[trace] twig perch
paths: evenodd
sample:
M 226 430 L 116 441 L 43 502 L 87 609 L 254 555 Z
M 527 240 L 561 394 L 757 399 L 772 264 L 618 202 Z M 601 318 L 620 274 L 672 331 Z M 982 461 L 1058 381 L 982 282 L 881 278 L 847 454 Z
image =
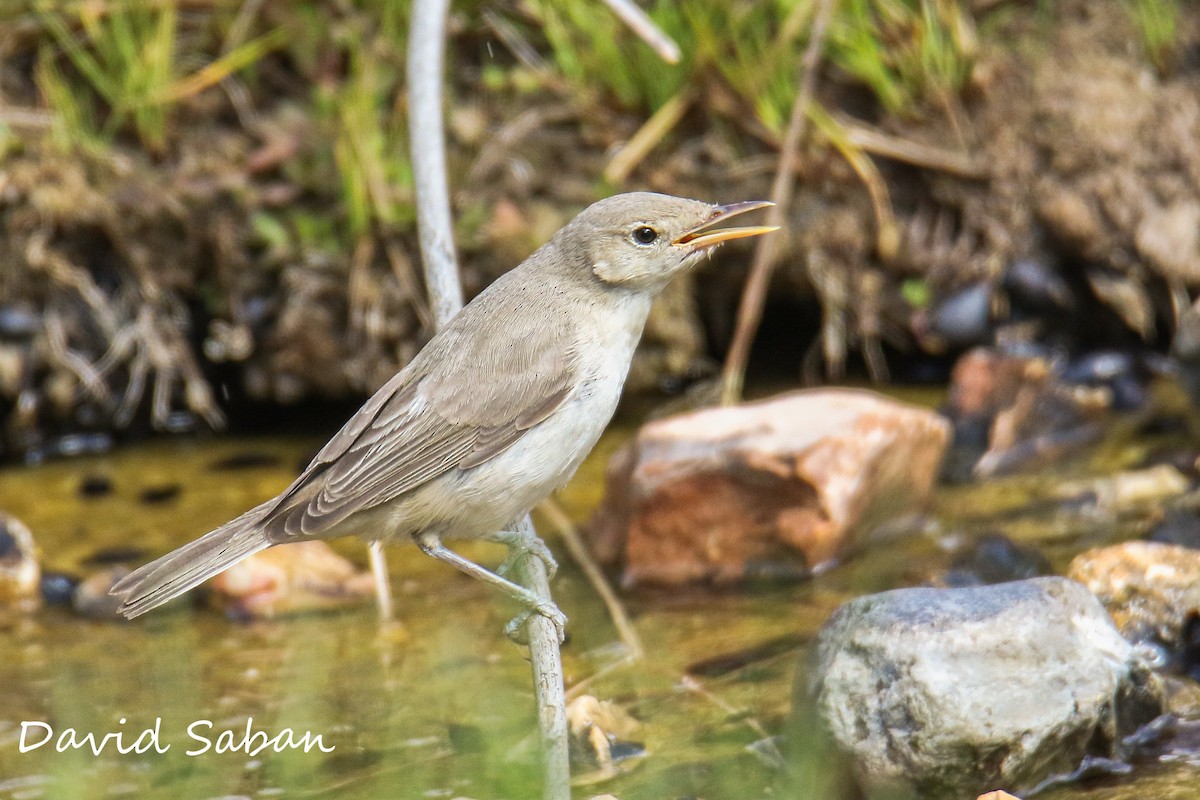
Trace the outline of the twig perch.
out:
M 837 0 L 820 0 L 802 62 L 802 77 L 790 114 L 789 122 L 773 184 L 771 198 L 775 205 L 768 210 L 766 225 L 784 226 L 793 188 L 795 167 L 800 145 L 807 130 L 808 112 L 815 89 L 817 71 L 823 51 L 828 25 Z M 735 332 L 722 374 L 722 405 L 732 405 L 741 399 L 744 380 L 750 349 L 760 323 L 781 237 L 760 237 L 755 251 L 748 278 L 739 306 Z
M 444 145 L 442 101 L 442 78 L 449 0 L 415 0 L 412 6 L 407 64 L 410 138 L 419 234 L 425 278 L 436 327 L 444 325 L 464 304 L 454 248 Z M 533 614 L 526 624 L 542 740 L 545 800 L 570 800 L 567 724 L 563 678 L 557 630 L 547 618 Z M 545 563 L 526 553 L 513 561 L 515 580 L 547 599 L 551 599 Z M 528 515 L 521 523 L 524 533 L 536 535 Z
M 543 797 L 547 800 L 570 800 L 569 745 L 563 672 L 557 632 L 552 621 L 540 614 L 531 614 L 524 627 L 529 644 L 535 694 L 542 737 L 544 780 Z M 538 558 L 525 555 L 514 563 L 514 577 L 516 582 L 531 589 L 544 599 L 552 600 L 545 563 Z M 520 524 L 521 532 L 530 536 L 537 536 L 530 516 L 526 515 Z
M 407 63 L 411 160 L 417 204 L 418 231 L 426 284 L 436 327 L 440 328 L 463 307 L 464 302 L 455 253 L 449 196 L 443 129 L 442 78 L 449 0 L 416 0 L 412 8 Z

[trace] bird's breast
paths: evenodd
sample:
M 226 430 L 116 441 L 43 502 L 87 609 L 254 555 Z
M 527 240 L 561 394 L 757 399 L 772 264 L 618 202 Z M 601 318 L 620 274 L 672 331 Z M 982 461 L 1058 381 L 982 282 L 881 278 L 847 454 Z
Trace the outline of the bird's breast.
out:
M 465 470 L 455 470 L 416 491 L 392 527 L 403 528 L 433 527 L 450 537 L 480 535 L 516 519 L 568 481 L 596 443 L 614 414 L 649 307 L 649 297 L 644 303 L 608 308 L 603 314 L 590 313 L 576 325 L 575 387 L 563 403 L 543 420 L 524 433 L 511 447 L 485 462 Z

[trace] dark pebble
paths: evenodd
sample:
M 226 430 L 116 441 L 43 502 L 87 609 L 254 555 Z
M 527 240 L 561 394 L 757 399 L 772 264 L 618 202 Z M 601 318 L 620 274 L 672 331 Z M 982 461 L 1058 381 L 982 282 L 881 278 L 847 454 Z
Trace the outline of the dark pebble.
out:
M 1164 514 L 1162 520 L 1153 527 L 1148 537 L 1150 541 L 1196 549 L 1200 549 L 1200 518 L 1195 511 L 1187 509 L 1168 509 Z
M 213 462 L 208 466 L 211 471 L 229 471 L 276 466 L 281 462 L 277 456 L 265 453 L 246 451 L 231 455 Z
M 146 488 L 139 495 L 139 500 L 144 504 L 150 505 L 166 503 L 177 498 L 181 491 L 181 487 L 177 484 L 166 485 Z
M 33 307 L 21 305 L 8 305 L 0 307 L 0 338 L 11 339 L 29 339 L 42 329 L 42 318 Z
M 982 536 L 954 558 L 948 579 L 953 579 L 956 585 L 966 585 L 967 576 L 972 576 L 980 583 L 986 585 L 1030 578 L 1051 574 L 1051 564 L 1042 554 L 1031 548 L 1016 544 L 1004 534 L 996 532 Z
M 930 319 L 930 327 L 952 347 L 964 347 L 988 341 L 992 328 L 990 316 L 991 308 L 992 286 L 986 281 L 960 289 L 942 301 L 933 312 Z
M 44 602 L 49 605 L 71 605 L 75 589 L 81 581 L 78 577 L 64 573 L 50 572 L 43 572 L 40 581 L 40 589 Z
M 615 764 L 628 759 L 642 756 L 646 752 L 644 744 L 639 742 L 632 742 L 616 741 L 610 744 L 610 755 Z
M 1193 614 L 1186 622 L 1183 630 L 1180 657 L 1182 671 L 1194 680 L 1200 680 L 1200 616 Z
M 1064 381 L 1094 387 L 1106 387 L 1112 392 L 1112 408 L 1119 411 L 1135 410 L 1144 407 L 1148 401 L 1146 382 L 1149 376 L 1137 357 L 1131 353 L 1119 351 L 1096 351 L 1076 358 L 1062 369 L 1061 376 Z
M 18 542 L 13 534 L 9 531 L 3 518 L 0 518 L 0 562 L 10 559 L 19 560 L 21 555 Z
M 1057 309 L 1066 310 L 1073 306 L 1073 295 L 1068 284 L 1052 267 L 1037 261 L 1025 259 L 1014 262 L 1005 272 L 1002 285 L 1016 301 L 1035 310 L 1049 311 Z
M 112 482 L 107 476 L 99 475 L 87 475 L 82 480 L 78 488 L 78 493 L 81 497 L 90 498 L 101 497 L 110 494 L 113 490 Z

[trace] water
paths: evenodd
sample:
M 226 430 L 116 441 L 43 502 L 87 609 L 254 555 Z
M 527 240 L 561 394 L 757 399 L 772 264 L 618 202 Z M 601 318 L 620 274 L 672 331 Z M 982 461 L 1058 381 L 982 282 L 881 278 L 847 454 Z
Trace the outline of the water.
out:
M 372 605 L 263 623 L 234 623 L 209 608 L 182 602 L 133 623 L 84 620 L 60 608 L 0 619 L 0 799 L 134 797 L 526 798 L 540 795 L 531 687 L 524 653 L 505 639 L 501 629 L 516 609 L 494 592 L 405 546 L 389 550 L 401 625 L 381 628 Z M 576 790 L 578 798 L 609 792 L 625 800 L 697 796 L 714 800 L 821 795 L 788 782 L 772 764 L 764 737 L 793 729 L 791 692 L 811 637 L 840 601 L 864 592 L 920 583 L 941 573 L 949 561 L 948 542 L 999 527 L 1018 540 L 1037 543 L 1059 569 L 1083 547 L 1130 536 L 1144 519 L 1080 517 L 1044 500 L 1049 485 L 1065 479 L 1110 471 L 1137 461 L 1150 444 L 1126 439 L 1050 472 L 942 490 L 932 514 L 864 547 L 864 552 L 813 582 L 741 592 L 644 592 L 625 597 L 648 652 L 645 661 L 621 667 L 622 650 L 602 605 L 543 520 L 538 526 L 563 561 L 555 596 L 571 620 L 564 660 L 568 688 L 599 674 L 586 690 L 617 702 L 644 722 L 636 737 L 648 753 L 620 777 Z M 85 574 L 89 557 L 110 548 L 141 550 L 137 563 L 193 538 L 282 489 L 321 442 L 316 439 L 156 441 L 96 457 L 0 471 L 0 506 L 33 529 L 47 569 Z M 1197 767 L 1185 760 L 1138 768 L 1135 777 L 1054 789 L 1044 797 L 1107 800 L 1140 797 L 1196 797 Z M 123 732 L 128 747 L 144 729 L 158 727 L 161 753 L 55 752 L 50 745 L 19 754 L 22 720 L 46 720 L 56 731 Z M 619 428 L 607 437 L 560 499 L 574 519 L 584 520 L 601 494 L 604 463 L 628 432 Z M 326 749 L 215 753 L 216 734 L 227 729 L 240 744 L 249 721 L 266 735 L 317 733 Z M 78 487 L 97 475 L 109 479 L 114 491 L 102 497 L 84 498 Z M 495 566 L 504 553 L 493 545 L 464 546 L 467 556 Z M 341 541 L 335 547 L 350 559 L 365 564 L 365 546 Z M 248 453 L 257 465 L 232 469 L 213 466 Z M 177 487 L 179 493 L 149 504 L 143 494 Z M 820 763 L 806 780 L 822 782 Z

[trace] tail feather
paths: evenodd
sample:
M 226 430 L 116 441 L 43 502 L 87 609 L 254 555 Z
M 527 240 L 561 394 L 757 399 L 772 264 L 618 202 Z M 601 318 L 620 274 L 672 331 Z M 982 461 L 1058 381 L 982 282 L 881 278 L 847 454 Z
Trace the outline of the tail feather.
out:
M 109 592 L 123 600 L 119 612 L 131 619 L 171 600 L 249 556 L 272 546 L 259 524 L 275 501 L 271 499 L 210 533 L 135 570 L 115 585 Z

